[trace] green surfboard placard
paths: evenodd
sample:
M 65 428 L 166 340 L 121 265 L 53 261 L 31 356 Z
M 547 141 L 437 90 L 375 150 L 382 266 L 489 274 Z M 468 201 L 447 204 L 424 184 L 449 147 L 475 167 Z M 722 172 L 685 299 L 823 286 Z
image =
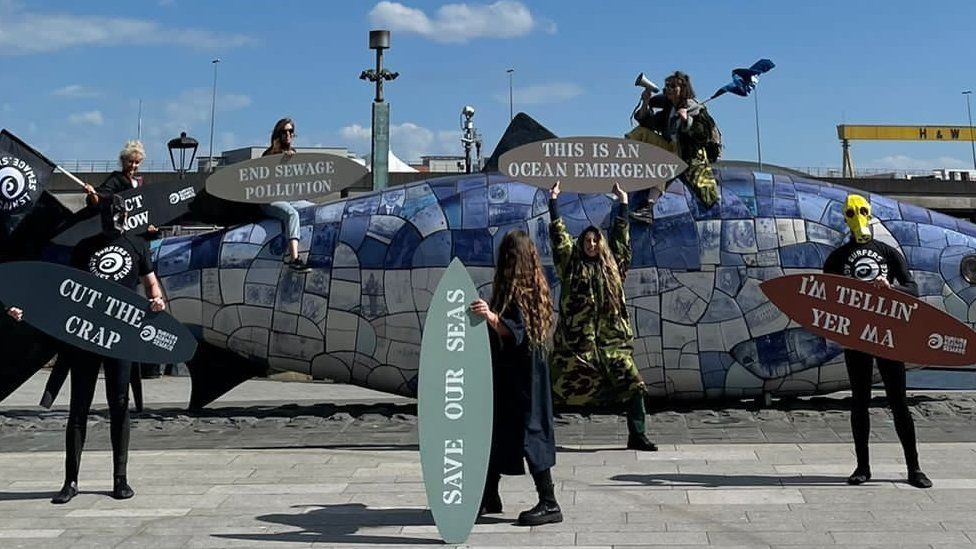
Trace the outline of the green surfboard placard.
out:
M 423 331 L 418 380 L 418 424 L 421 464 L 429 506 L 441 537 L 447 543 L 463 543 L 467 538 L 477 518 L 486 477 L 491 443 L 493 397 L 491 355 L 486 321 L 470 312 L 469 304 L 480 296 L 462 261 L 455 258 L 444 273 L 431 299 Z

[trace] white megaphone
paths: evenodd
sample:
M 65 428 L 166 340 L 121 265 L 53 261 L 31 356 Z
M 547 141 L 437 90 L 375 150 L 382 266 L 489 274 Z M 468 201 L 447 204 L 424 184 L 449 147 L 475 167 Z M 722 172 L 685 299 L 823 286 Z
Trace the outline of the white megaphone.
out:
M 635 80 L 635 86 L 643 87 L 647 89 L 652 93 L 656 93 L 660 91 L 659 87 L 645 76 L 645 75 L 642 71 Z

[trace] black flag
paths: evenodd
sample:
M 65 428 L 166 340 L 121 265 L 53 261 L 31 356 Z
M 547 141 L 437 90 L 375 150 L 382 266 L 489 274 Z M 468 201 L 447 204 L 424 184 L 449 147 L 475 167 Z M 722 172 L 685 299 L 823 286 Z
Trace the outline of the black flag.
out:
M 4 129 L 0 133 L 0 241 L 7 240 L 30 211 L 34 208 L 47 185 L 56 166 L 35 150 L 11 133 Z

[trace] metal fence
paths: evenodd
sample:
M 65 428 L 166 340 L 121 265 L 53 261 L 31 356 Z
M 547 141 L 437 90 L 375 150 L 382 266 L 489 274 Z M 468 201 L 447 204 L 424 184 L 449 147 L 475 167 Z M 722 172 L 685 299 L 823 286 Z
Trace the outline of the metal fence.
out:
M 64 169 L 73 173 L 85 173 L 96 172 L 101 173 L 110 172 L 121 169 L 117 160 L 86 160 L 74 159 L 72 160 L 56 160 L 55 162 Z M 139 170 L 143 172 L 169 172 L 173 171 L 172 165 L 169 161 L 151 160 L 146 160 L 141 163 Z

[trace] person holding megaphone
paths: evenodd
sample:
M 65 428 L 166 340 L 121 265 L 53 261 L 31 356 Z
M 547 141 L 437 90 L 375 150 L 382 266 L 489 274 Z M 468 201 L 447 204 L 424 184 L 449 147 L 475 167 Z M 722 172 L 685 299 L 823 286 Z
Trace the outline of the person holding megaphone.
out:
M 641 73 L 634 84 L 644 88 L 640 101 L 632 116 L 639 125 L 624 137 L 654 145 L 676 154 L 688 165 L 688 169 L 681 177 L 706 207 L 712 207 L 719 199 L 719 191 L 711 166 L 706 146 L 712 137 L 715 124 L 705 107 L 696 100 L 690 77 L 681 71 L 676 71 L 665 79 L 664 94 L 656 94 L 658 87 Z M 647 223 L 653 222 L 653 206 L 662 191 L 656 187 L 635 195 L 636 209 L 629 215 L 636 220 Z

